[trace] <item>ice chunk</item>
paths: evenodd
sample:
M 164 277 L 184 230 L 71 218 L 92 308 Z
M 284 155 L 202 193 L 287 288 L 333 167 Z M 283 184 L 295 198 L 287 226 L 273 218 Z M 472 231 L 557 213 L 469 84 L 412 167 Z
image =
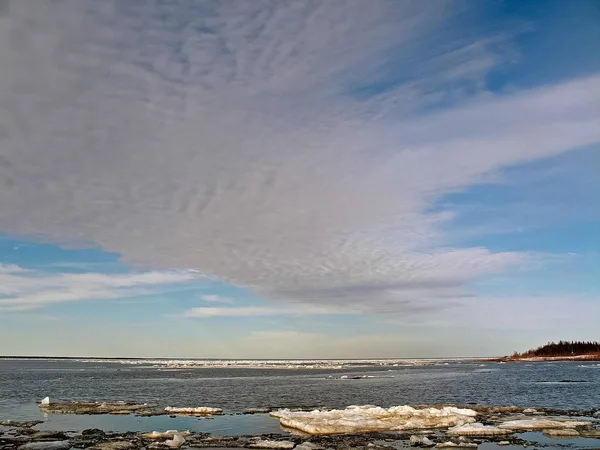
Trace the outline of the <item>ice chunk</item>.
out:
M 149 404 L 142 404 L 119 402 L 60 402 L 51 402 L 47 396 L 39 405 L 44 412 L 60 414 L 112 414 L 116 413 L 121 414 L 132 413 L 141 410 L 148 410 Z
M 174 434 L 172 439 L 168 440 L 165 441 L 165 445 L 170 446 L 168 447 L 176 448 L 181 447 L 185 442 L 185 438 L 179 433 L 175 433 L 177 434 Z
M 571 420 L 557 420 L 547 419 L 525 419 L 509 421 L 500 424 L 498 427 L 502 429 L 516 430 L 534 430 L 557 429 L 565 428 L 586 427 L 591 426 L 590 422 L 586 422 Z
M 438 443 L 435 448 L 476 448 L 479 446 L 475 443 L 468 443 L 466 442 L 456 443 L 449 441 L 442 443 Z
M 435 445 L 435 443 L 425 436 L 412 435 L 409 441 L 411 446 L 431 447 Z
M 19 446 L 20 450 L 65 450 L 71 447 L 69 441 L 53 441 L 33 442 L 25 444 L 20 447 Z
M 141 438 L 152 439 L 164 439 L 173 438 L 177 434 L 184 436 L 188 436 L 192 433 L 189 431 L 184 431 L 172 430 L 168 430 L 164 432 L 152 431 L 151 433 L 147 433 L 141 434 Z
M 387 409 L 371 405 L 364 406 L 350 406 L 342 410 L 293 411 L 286 409 L 271 412 L 270 415 L 279 419 L 282 426 L 299 430 L 309 434 L 337 434 L 384 431 L 394 431 L 452 427 L 474 422 L 477 414 L 474 410 L 451 407 L 418 409 L 408 406 L 395 406 Z
M 578 437 L 581 435 L 580 434 L 577 430 L 573 429 L 548 429 L 550 430 L 545 430 L 544 433 L 546 436 L 560 438 Z
M 484 425 L 480 423 L 472 423 L 450 428 L 446 434 L 452 435 L 463 436 L 482 436 L 505 435 L 511 434 L 514 432 L 509 429 L 502 429 L 494 426 L 490 426 Z
M 206 407 L 166 407 L 165 412 L 172 414 L 197 415 L 205 415 L 222 414 L 222 409 L 218 408 Z
M 581 437 L 590 438 L 600 439 L 600 429 L 591 428 L 589 429 L 584 429 L 580 430 L 580 433 Z
M 252 448 L 269 449 L 293 449 L 295 445 L 293 441 L 286 441 L 264 440 L 257 440 L 248 446 Z

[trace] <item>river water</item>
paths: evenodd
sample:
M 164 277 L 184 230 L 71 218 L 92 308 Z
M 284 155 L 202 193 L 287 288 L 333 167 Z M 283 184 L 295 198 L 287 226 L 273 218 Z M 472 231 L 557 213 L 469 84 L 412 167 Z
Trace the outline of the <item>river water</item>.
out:
M 249 408 L 284 406 L 310 406 L 343 407 L 354 404 L 373 404 L 385 407 L 406 404 L 438 404 L 509 405 L 566 409 L 587 409 L 600 408 L 600 365 L 596 363 L 566 362 L 512 363 L 504 364 L 469 361 L 441 362 L 428 365 L 389 367 L 354 367 L 350 369 L 264 369 L 242 368 L 196 368 L 172 370 L 140 364 L 132 365 L 101 361 L 85 362 L 70 360 L 0 360 L 0 420 L 46 420 L 40 428 L 73 430 L 93 427 L 116 431 L 150 431 L 156 429 L 179 428 L 223 434 L 243 434 L 280 432 L 278 422 L 265 415 L 235 415 Z M 223 408 L 226 415 L 210 419 L 157 417 L 44 415 L 35 403 L 47 395 L 54 401 L 128 401 L 154 403 L 160 406 L 209 406 Z M 351 379 L 365 374 L 374 378 Z

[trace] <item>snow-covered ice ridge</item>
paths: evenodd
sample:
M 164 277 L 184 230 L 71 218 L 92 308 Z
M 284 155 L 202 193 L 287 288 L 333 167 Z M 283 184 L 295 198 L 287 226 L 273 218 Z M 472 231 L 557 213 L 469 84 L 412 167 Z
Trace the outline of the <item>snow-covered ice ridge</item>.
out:
M 430 408 L 417 409 L 410 406 L 397 406 L 386 408 L 370 405 L 363 406 L 350 406 L 342 410 L 295 411 L 287 409 L 283 409 L 271 412 L 271 416 L 279 419 L 282 426 L 298 430 L 310 434 L 336 434 L 384 431 L 395 431 L 438 428 L 445 428 L 461 426 L 475 422 L 477 412 L 473 410 L 454 407 Z
M 270 412 L 271 417 L 278 418 L 282 427 L 297 430 L 311 435 L 350 434 L 374 432 L 446 429 L 448 436 L 504 436 L 527 430 L 570 430 L 570 437 L 580 432 L 595 436 L 600 430 L 595 430 L 592 422 L 550 416 L 533 418 L 525 416 L 527 409 L 516 415 L 510 414 L 502 419 L 496 417 L 494 425 L 487 425 L 476 421 L 480 413 L 472 409 L 452 406 L 432 407 L 412 407 L 407 405 L 384 408 L 372 405 L 350 406 L 344 409 L 304 411 L 285 409 Z M 536 410 L 530 409 L 530 414 L 537 414 Z M 421 439 L 416 438 L 412 441 L 418 441 L 422 444 Z
M 151 366 L 159 368 L 170 369 L 201 368 L 205 367 L 212 368 L 272 368 L 295 369 L 343 369 L 351 367 L 388 367 L 434 365 L 439 365 L 462 361 L 468 361 L 472 359 L 466 358 L 440 359 L 383 359 L 329 360 L 325 359 L 305 360 L 280 360 L 276 359 L 266 360 L 211 360 L 189 359 L 100 359 L 93 358 L 89 359 L 78 359 L 77 362 L 104 363 L 111 363 L 129 365 Z

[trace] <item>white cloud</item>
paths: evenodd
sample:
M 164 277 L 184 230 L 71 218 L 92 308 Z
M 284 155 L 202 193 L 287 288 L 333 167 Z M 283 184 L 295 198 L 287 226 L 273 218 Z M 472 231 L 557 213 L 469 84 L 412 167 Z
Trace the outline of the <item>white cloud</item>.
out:
M 218 303 L 231 304 L 235 302 L 232 298 L 224 297 L 218 295 L 212 294 L 208 294 L 206 295 L 202 295 L 201 298 L 203 301 L 211 303 Z
M 26 271 L 27 270 L 22 268 L 17 265 L 11 264 L 6 264 L 0 263 L 0 274 L 12 274 L 26 272 Z
M 432 204 L 443 194 L 467 188 L 500 168 L 543 158 L 600 141 L 600 98 L 589 93 L 600 90 L 600 77 L 595 76 L 500 96 L 482 92 L 470 99 L 461 96 L 445 110 L 424 115 L 420 108 L 447 94 L 447 81 L 469 79 L 478 85 L 484 73 L 504 59 L 490 51 L 501 37 L 483 38 L 475 46 L 461 41 L 442 54 L 428 51 L 447 38 L 442 31 L 456 25 L 452 1 L 445 8 L 425 2 L 377 2 L 365 10 L 363 2 L 255 2 L 195 3 L 174 8 L 146 3 L 74 1 L 35 8 L 22 1 L 11 5 L 11 29 L 0 23 L 0 61 L 7 61 L 0 75 L 0 95 L 3 141 L 0 150 L 0 229 L 10 233 L 45 237 L 57 241 L 93 241 L 108 250 L 122 253 L 128 262 L 155 267 L 191 267 L 238 285 L 249 287 L 274 300 L 349 307 L 352 311 L 409 312 L 441 307 L 470 295 L 466 287 L 471 281 L 530 264 L 534 254 L 448 248 L 438 226 L 450 216 L 430 212 Z M 367 85 L 378 69 L 377 62 L 392 52 L 416 76 L 384 95 L 359 100 L 348 92 L 359 76 Z M 27 39 L 7 39 L 12 30 L 19 30 Z M 97 281 L 93 284 L 112 290 L 122 288 Z M 424 36 L 438 36 L 439 41 L 422 44 Z
M 333 308 L 325 306 L 309 305 L 299 305 L 295 306 L 272 307 L 251 306 L 243 307 L 199 307 L 193 308 L 185 312 L 186 317 L 202 318 L 221 317 L 241 317 L 264 316 L 283 316 L 290 315 L 294 316 L 315 315 L 342 314 L 353 314 L 352 310 L 344 310 L 340 308 Z
M 188 271 L 155 271 L 139 273 L 117 274 L 85 273 L 46 273 L 23 269 L 17 266 L 9 266 L 13 269 L 9 271 L 0 270 L 0 311 L 21 311 L 39 308 L 50 304 L 99 299 L 112 299 L 143 294 L 150 288 L 156 289 L 158 287 L 195 280 L 199 278 L 199 274 Z

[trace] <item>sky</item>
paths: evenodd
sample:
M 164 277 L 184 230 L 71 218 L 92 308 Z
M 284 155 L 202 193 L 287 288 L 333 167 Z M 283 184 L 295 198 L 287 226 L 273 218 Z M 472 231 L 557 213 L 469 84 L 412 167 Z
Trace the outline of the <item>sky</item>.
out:
M 559 339 L 599 340 L 600 307 L 600 4 L 595 0 L 481 0 L 385 0 L 275 1 L 186 1 L 48 0 L 37 2 L 0 1 L 0 355 L 253 358 L 365 358 L 505 355 Z

